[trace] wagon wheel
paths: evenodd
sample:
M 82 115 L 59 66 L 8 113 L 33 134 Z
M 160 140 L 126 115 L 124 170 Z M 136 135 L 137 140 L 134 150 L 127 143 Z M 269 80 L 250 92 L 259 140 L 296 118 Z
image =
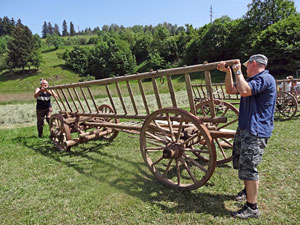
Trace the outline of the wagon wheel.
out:
M 140 135 L 140 149 L 144 160 L 149 169 L 159 181 L 173 188 L 178 188 L 184 190 L 194 190 L 204 185 L 213 174 L 216 164 L 216 154 L 214 145 L 212 143 L 212 139 L 208 130 L 194 115 L 184 110 L 176 108 L 165 108 L 154 112 L 145 120 Z M 204 153 L 209 161 L 206 163 L 201 160 L 193 153 Z
M 284 120 L 288 120 L 292 118 L 297 113 L 298 103 L 296 99 L 291 93 L 286 92 L 282 92 L 278 94 L 276 102 L 275 114 L 276 118 L 281 118 L 279 117 L 283 116 Z
M 205 123 L 209 129 L 212 129 L 226 133 L 234 133 L 237 127 L 238 123 L 238 118 L 239 110 L 233 105 L 227 102 L 222 101 L 214 99 L 214 101 L 216 116 L 219 117 L 227 117 L 227 123 Z M 224 136 L 222 137 L 216 136 L 212 139 L 215 145 L 217 157 L 217 165 L 223 164 L 231 161 L 232 159 L 233 137 L 227 138 Z M 196 110 L 197 116 L 211 117 L 209 109 L 209 100 L 200 103 L 195 106 Z M 195 153 L 201 158 L 207 161 L 208 159 L 203 155 Z
M 71 147 L 68 147 L 66 141 L 70 140 L 71 138 L 70 130 L 68 125 L 64 122 L 64 119 L 62 115 L 60 114 L 53 114 L 50 118 L 49 124 L 50 132 L 50 137 L 51 139 L 54 143 L 57 149 L 58 148 L 60 150 L 70 150 Z
M 101 113 L 110 114 L 114 114 L 115 112 L 111 106 L 109 105 L 103 104 L 98 107 L 99 112 Z M 111 141 L 116 138 L 119 132 L 118 130 L 112 129 L 112 132 L 103 136 L 100 137 L 104 139 L 104 140 Z M 95 118 L 95 121 L 104 122 L 115 123 L 119 123 L 119 119 L 115 118 L 111 118 L 105 117 L 107 118 L 102 117 L 99 117 Z M 101 127 L 96 128 L 102 130 L 100 131 L 105 131 L 112 128 Z

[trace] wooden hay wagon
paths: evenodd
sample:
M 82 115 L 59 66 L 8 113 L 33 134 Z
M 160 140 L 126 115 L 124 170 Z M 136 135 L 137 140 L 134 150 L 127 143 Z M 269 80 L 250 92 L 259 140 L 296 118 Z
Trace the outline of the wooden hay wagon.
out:
M 212 175 L 217 164 L 224 163 L 231 161 L 232 140 L 235 134 L 235 130 L 229 129 L 237 120 L 236 115 L 237 109 L 228 103 L 222 103 L 213 99 L 212 92 L 206 102 L 209 107 L 209 112 L 202 112 L 203 108 L 195 105 L 191 82 L 190 74 L 201 72 L 205 73 L 207 89 L 211 91 L 210 71 L 216 69 L 219 62 L 215 62 L 137 74 L 71 84 L 61 85 L 49 87 L 50 90 L 54 90 L 57 94 L 56 102 L 60 112 L 52 115 L 50 119 L 50 136 L 57 148 L 64 150 L 68 150 L 75 145 L 97 139 L 112 141 L 121 131 L 138 134 L 140 139 L 140 150 L 145 163 L 149 169 L 159 181 L 170 187 L 185 190 L 194 190 L 205 184 Z M 172 80 L 178 77 L 184 78 L 181 84 L 185 86 L 185 91 L 188 108 L 180 107 L 178 103 L 178 92 L 174 89 Z M 166 79 L 164 90 L 168 97 L 167 101 L 161 98 L 162 92 L 157 81 Z M 223 104 L 224 110 L 219 116 L 215 110 L 215 104 Z M 151 84 L 150 90 L 155 103 L 154 105 L 149 103 L 149 87 L 146 91 L 144 86 Z M 97 96 L 106 96 L 107 102 L 99 104 Z M 231 66 L 235 60 L 227 60 L 226 65 Z M 141 108 L 136 101 L 140 100 Z M 146 80 L 152 82 L 142 82 Z

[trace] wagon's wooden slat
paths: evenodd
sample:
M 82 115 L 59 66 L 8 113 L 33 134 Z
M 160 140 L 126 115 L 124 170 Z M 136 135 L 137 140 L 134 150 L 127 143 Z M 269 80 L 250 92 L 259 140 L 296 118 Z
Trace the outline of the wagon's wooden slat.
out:
M 64 103 L 64 102 L 61 97 L 58 90 L 57 89 L 57 94 L 60 100 L 60 101 L 62 104 L 66 112 L 67 111 L 68 111 Z M 60 89 L 59 89 L 60 91 L 62 90 Z
M 154 92 L 156 99 L 157 104 L 159 109 L 163 108 L 162 107 L 162 106 L 160 98 L 158 89 L 157 85 L 156 78 L 152 78 L 152 83 Z
M 97 112 L 98 114 L 99 112 L 99 111 L 94 98 L 91 91 L 90 87 L 87 87 L 89 94 L 93 102 L 95 109 Z
M 119 98 L 121 102 L 124 113 L 127 114 L 127 110 L 125 105 L 123 99 L 120 88 L 118 83 L 116 81 L 115 85 L 118 93 Z
M 57 97 L 54 97 L 55 100 L 61 112 L 62 111 L 63 111 L 60 105 L 58 99 L 57 101 Z
M 110 101 L 112 107 L 115 113 L 117 112 L 116 108 L 114 104 L 114 102 L 109 89 L 108 85 L 105 85 L 106 91 Z
M 167 78 L 168 86 L 171 98 L 173 107 L 177 107 L 177 104 L 175 95 L 173 87 L 172 80 L 170 75 L 167 75 Z
M 205 85 L 201 85 L 200 88 L 202 92 L 203 96 L 202 100 L 205 100 L 207 98 L 207 94 L 205 90 L 204 89 Z
M 192 88 L 191 84 L 190 75 L 187 73 L 186 72 L 184 76 L 185 76 L 186 87 L 189 101 L 190 109 L 191 113 L 195 115 L 196 115 L 196 111 L 194 101 L 192 92 Z
M 78 94 L 75 87 L 74 89 L 73 87 L 73 90 L 76 96 L 77 100 L 78 101 L 83 112 L 85 112 L 84 108 Z
M 85 101 L 90 113 L 92 112 L 87 99 L 82 87 L 80 87 L 80 89 Z
M 214 99 L 213 96 L 211 81 L 210 73 L 209 71 L 205 71 L 205 75 L 206 87 L 208 95 L 210 101 L 209 102 L 210 113 L 211 117 L 215 117 L 216 116 L 215 111 L 215 109 L 213 99 Z
M 169 69 L 155 71 L 142 73 L 138 74 L 122 76 L 112 78 L 100 79 L 102 80 L 88 81 L 79 83 L 63 85 L 59 85 L 51 87 L 48 88 L 53 89 L 64 88 L 77 87 L 84 87 L 94 85 L 98 85 L 109 84 L 122 81 L 127 81 L 139 79 L 144 79 L 149 78 L 158 77 L 166 75 L 175 75 L 189 73 L 204 71 L 209 70 L 213 70 L 217 68 L 217 65 L 221 62 L 212 62 L 214 63 L 201 64 L 181 67 Z M 232 66 L 233 64 L 237 59 L 232 59 L 234 60 L 227 60 L 225 61 L 227 66 Z
M 70 112 L 74 112 L 73 111 L 66 96 L 62 88 L 61 91 L 64 97 L 66 104 L 67 102 L 68 107 L 70 110 Z
M 144 91 L 143 87 L 142 82 L 141 80 L 138 80 L 139 87 L 142 97 L 145 109 L 146 109 L 146 113 L 149 115 L 150 114 L 147 102 Z
M 132 91 L 129 81 L 126 81 L 127 87 L 130 97 L 132 104 L 133 107 L 136 114 L 138 114 L 138 112 L 135 102 Z
M 67 90 L 70 96 L 75 107 L 77 112 L 79 111 L 75 102 L 72 94 L 69 88 L 67 88 Z

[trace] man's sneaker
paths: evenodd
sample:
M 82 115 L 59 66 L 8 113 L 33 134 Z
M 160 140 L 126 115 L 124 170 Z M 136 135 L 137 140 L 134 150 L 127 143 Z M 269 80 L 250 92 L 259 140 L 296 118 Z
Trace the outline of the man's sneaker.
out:
M 236 201 L 242 201 L 246 200 L 246 189 L 244 189 L 241 191 L 234 197 Z
M 243 207 L 243 208 L 237 211 L 231 213 L 232 216 L 236 218 L 246 219 L 251 218 L 256 218 L 260 216 L 260 213 L 258 208 L 254 210 L 255 209 L 253 209 L 248 206 L 247 207 L 247 202 Z

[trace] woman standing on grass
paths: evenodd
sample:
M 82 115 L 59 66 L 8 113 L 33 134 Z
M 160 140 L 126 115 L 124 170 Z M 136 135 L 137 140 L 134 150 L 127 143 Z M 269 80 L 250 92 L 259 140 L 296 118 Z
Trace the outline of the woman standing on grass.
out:
M 43 131 L 44 121 L 45 117 L 49 125 L 49 119 L 51 115 L 52 109 L 51 101 L 50 97 L 53 96 L 55 99 L 57 96 L 53 91 L 49 90 L 47 90 L 48 85 L 47 81 L 42 79 L 40 82 L 40 87 L 36 88 L 34 96 L 37 100 L 36 110 L 37 120 L 37 124 L 38 136 L 41 138 L 43 135 Z

